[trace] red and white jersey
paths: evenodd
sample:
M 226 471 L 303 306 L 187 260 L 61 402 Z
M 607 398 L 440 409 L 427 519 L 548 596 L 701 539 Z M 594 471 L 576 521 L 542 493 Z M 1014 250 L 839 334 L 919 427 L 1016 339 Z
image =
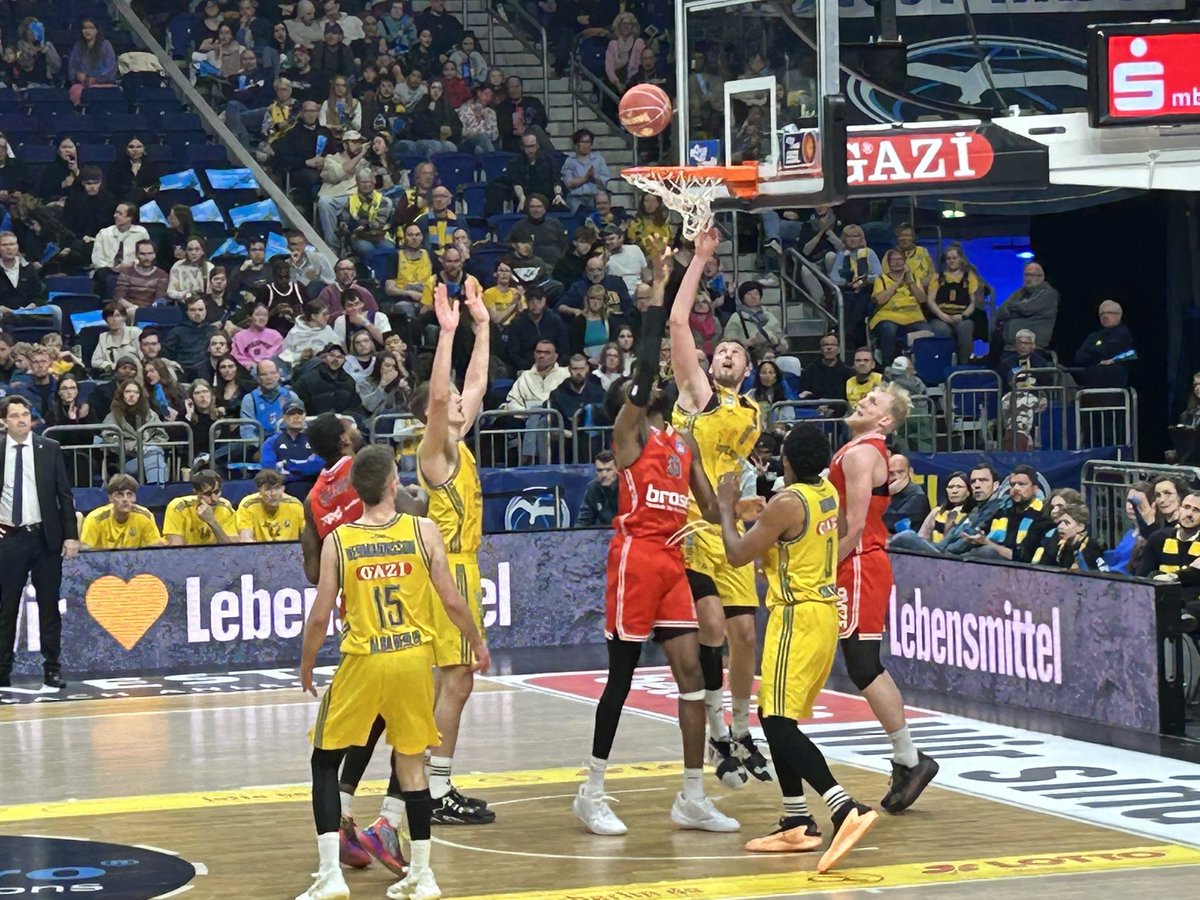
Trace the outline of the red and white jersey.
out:
M 858 545 L 852 553 L 856 555 L 878 550 L 886 550 L 888 534 L 883 518 L 891 499 L 888 488 L 888 483 L 886 479 L 881 486 L 873 486 L 863 534 Z M 827 476 L 837 490 L 842 509 L 848 511 L 846 500 L 846 481 L 842 460 L 849 451 L 860 446 L 869 446 L 881 455 L 886 472 L 890 453 L 886 446 L 886 438 L 883 434 L 872 432 L 853 439 L 841 447 L 833 456 Z
M 618 516 L 614 522 L 615 529 L 620 534 L 668 543 L 686 524 L 689 504 L 689 477 L 692 453 L 689 445 L 669 424 L 664 431 L 649 427 L 647 441 L 635 463 L 620 472 Z
M 339 525 L 357 520 L 363 513 L 363 504 L 350 482 L 350 470 L 353 460 L 353 456 L 344 456 L 330 468 L 321 470 L 308 497 L 317 536 L 321 541 Z

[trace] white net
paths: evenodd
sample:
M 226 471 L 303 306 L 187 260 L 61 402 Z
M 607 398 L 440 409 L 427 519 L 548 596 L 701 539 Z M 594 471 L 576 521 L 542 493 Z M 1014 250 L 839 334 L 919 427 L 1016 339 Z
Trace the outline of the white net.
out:
M 723 184 L 722 177 L 682 173 L 676 169 L 645 169 L 640 171 L 628 169 L 622 173 L 624 179 L 641 191 L 652 193 L 661 198 L 667 208 L 679 214 L 682 219 L 682 234 L 685 239 L 692 241 L 701 233 L 711 228 L 713 219 L 711 205 L 717 187 Z

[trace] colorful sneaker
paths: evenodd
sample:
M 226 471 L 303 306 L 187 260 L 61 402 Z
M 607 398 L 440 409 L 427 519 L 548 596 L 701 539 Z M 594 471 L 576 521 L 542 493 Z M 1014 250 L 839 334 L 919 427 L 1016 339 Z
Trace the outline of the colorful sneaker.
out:
M 436 882 L 431 868 L 426 867 L 416 872 L 411 871 L 404 879 L 388 888 L 386 895 L 391 900 L 439 900 L 442 896 L 442 892 Z
M 670 815 L 671 821 L 683 828 L 723 833 L 736 832 L 740 830 L 740 823 L 716 809 L 711 798 L 705 797 L 699 800 L 689 800 L 680 793 L 676 797 Z
M 489 824 L 495 821 L 496 815 L 485 807 L 471 806 L 463 802 L 466 798 L 453 789 L 442 797 L 433 800 L 432 821 L 438 824 L 472 825 Z
M 835 814 L 835 832 L 830 845 L 817 864 L 816 873 L 824 874 L 840 863 L 854 847 L 871 829 L 878 821 L 878 813 L 863 805 L 852 801 L 843 808 L 848 807 L 848 811 L 840 818 Z
M 731 739 L 731 753 L 742 762 L 746 772 L 761 781 L 773 781 L 773 770 L 771 765 L 759 750 L 753 737 L 748 733 L 743 736 Z
M 910 768 L 892 761 L 892 775 L 887 792 L 881 802 L 882 809 L 890 813 L 898 813 L 912 806 L 939 771 L 939 766 L 936 761 L 922 752 L 918 751 L 918 763 Z
M 741 789 L 748 781 L 749 776 L 741 760 L 734 754 L 732 741 L 727 735 L 721 739 L 709 738 L 707 747 L 706 761 L 715 768 L 716 776 L 727 789 Z
M 619 836 L 627 833 L 627 827 L 612 811 L 603 793 L 597 794 L 589 791 L 586 783 L 580 785 L 573 804 L 573 811 L 589 831 L 595 834 L 605 836 Z
M 788 853 L 813 851 L 821 848 L 823 840 L 819 827 L 811 817 L 798 817 L 781 817 L 778 829 L 770 834 L 747 842 L 744 849 L 750 852 L 763 853 Z
M 340 869 L 335 867 L 317 872 L 316 879 L 310 888 L 303 893 L 297 896 L 296 900 L 348 900 L 350 892 Z
M 340 860 L 343 865 L 359 869 L 369 867 L 371 860 L 371 856 L 360 842 L 353 817 L 342 816 L 340 822 Z
M 403 876 L 407 873 L 408 866 L 401 849 L 399 835 L 386 819 L 381 816 L 366 829 L 358 833 L 360 844 L 368 853 L 396 875 Z

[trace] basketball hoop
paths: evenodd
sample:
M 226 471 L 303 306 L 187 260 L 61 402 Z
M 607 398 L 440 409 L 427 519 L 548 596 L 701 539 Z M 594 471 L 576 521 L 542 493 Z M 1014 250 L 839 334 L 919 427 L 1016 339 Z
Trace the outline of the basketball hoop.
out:
M 622 169 L 622 177 L 640 191 L 652 193 L 660 198 L 666 207 L 682 216 L 682 233 L 685 240 L 694 241 L 698 235 L 712 227 L 712 203 L 718 188 L 724 187 L 734 196 L 747 198 L 757 194 L 758 175 L 756 163 L 734 166 L 639 167 Z

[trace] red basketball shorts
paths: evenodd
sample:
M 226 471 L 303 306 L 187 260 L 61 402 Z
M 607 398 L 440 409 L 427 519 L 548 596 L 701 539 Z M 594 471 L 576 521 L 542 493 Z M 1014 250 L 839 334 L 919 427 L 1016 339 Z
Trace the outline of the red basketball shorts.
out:
M 682 552 L 676 547 L 666 547 L 660 542 L 618 534 L 612 540 L 608 557 L 605 637 L 634 641 L 648 641 L 656 628 L 698 629 L 694 605 L 686 576 Z
M 856 634 L 860 640 L 881 640 L 893 585 L 893 576 L 889 558 L 885 550 L 875 550 L 862 554 L 852 554 L 839 564 L 837 576 L 839 621 L 839 638 L 846 638 Z

